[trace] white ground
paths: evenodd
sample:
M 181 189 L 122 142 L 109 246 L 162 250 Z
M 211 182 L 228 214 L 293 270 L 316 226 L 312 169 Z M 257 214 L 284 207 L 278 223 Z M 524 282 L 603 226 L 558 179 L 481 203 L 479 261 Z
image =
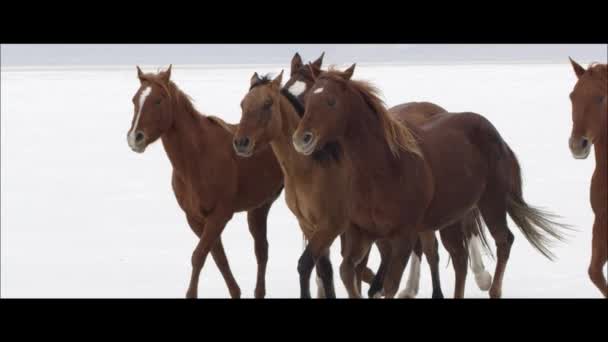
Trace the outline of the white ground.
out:
M 134 154 L 127 145 L 126 136 L 133 114 L 131 98 L 138 87 L 135 67 L 99 69 L 3 69 L 1 84 L 1 297 L 184 297 L 190 271 L 190 256 L 196 240 L 176 202 L 170 186 L 171 166 L 160 143 L 151 146 L 144 155 Z M 587 278 L 587 268 L 590 254 L 592 214 L 588 198 L 590 177 L 594 167 L 593 153 L 584 161 L 572 160 L 567 145 L 571 121 L 568 95 L 575 81 L 570 65 L 373 66 L 361 64 L 354 76 L 374 81 L 383 90 L 387 104 L 425 100 L 437 103 L 452 111 L 475 111 L 489 118 L 517 154 L 523 169 L 525 198 L 529 203 L 550 209 L 578 229 L 567 244 L 559 244 L 555 251 L 559 258 L 555 263 L 548 261 L 531 247 L 515 226 L 511 226 L 516 237 L 504 282 L 504 297 L 601 297 Z M 241 115 L 239 105 L 254 71 L 276 73 L 286 66 L 253 66 L 189 68 L 174 65 L 173 78 L 181 88 L 193 97 L 199 110 L 236 123 Z M 270 253 L 267 276 L 267 296 L 272 298 L 299 297 L 299 289 L 296 265 L 301 249 L 301 235 L 294 218 L 281 197 L 270 212 L 269 223 Z M 245 297 L 253 297 L 256 269 L 252 238 L 248 231 L 244 214 L 237 214 L 224 232 L 223 239 L 231 266 Z M 199 292 L 200 297 L 227 297 L 228 293 L 220 274 L 209 257 L 203 271 Z M 452 296 L 453 271 L 445 250 L 441 247 L 442 287 L 446 296 Z M 347 296 L 338 275 L 339 251 L 335 243 L 332 253 L 338 297 Z M 430 276 L 424 261 L 419 297 L 431 297 Z M 476 287 L 469 271 L 466 297 L 488 297 Z M 375 268 L 379 262 L 375 248 L 370 262 Z M 486 257 L 486 264 L 493 274 L 494 262 Z

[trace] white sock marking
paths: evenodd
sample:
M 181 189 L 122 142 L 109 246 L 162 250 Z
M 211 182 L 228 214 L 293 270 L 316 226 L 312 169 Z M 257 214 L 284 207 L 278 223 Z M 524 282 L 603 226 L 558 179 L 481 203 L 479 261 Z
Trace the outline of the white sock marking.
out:
M 475 275 L 475 279 L 478 286 L 482 291 L 487 291 L 490 287 L 492 282 L 492 278 L 488 271 L 485 268 L 482 257 L 481 252 L 481 241 L 479 237 L 474 235 L 469 241 L 468 245 L 469 249 L 469 253 L 471 260 L 471 269 Z
M 420 275 L 420 265 L 421 261 L 419 257 L 413 252 L 412 252 L 410 260 L 410 272 L 406 286 L 406 288 L 398 294 L 398 298 L 415 298 L 417 294 L 419 289 Z
M 322 92 L 323 92 L 324 88 L 320 87 L 322 88 L 318 88 L 313 91 L 314 94 L 318 94 Z

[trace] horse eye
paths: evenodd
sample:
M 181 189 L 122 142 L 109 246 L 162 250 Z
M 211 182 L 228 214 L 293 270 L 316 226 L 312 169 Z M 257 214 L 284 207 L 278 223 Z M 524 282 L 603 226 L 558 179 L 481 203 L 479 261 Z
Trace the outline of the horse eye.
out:
M 336 102 L 334 98 L 330 98 L 327 100 L 327 104 L 332 107 L 334 107 Z
M 155 102 L 156 105 L 160 105 L 161 101 L 160 97 L 159 100 L 158 98 Z
M 269 109 L 272 105 L 273 104 L 272 99 L 267 99 L 266 101 L 265 99 L 264 105 L 263 105 L 265 109 Z
M 597 96 L 596 98 L 596 102 L 599 104 L 603 103 L 605 96 Z

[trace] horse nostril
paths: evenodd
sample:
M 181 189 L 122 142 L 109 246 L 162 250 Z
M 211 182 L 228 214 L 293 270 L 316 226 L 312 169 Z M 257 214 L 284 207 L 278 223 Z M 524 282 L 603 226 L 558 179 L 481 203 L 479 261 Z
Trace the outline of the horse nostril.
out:
M 245 138 L 242 138 L 235 140 L 234 145 L 235 143 L 235 147 L 240 148 L 245 148 L 249 146 L 250 141 L 248 137 L 243 137 Z
M 144 140 L 144 134 L 141 132 L 137 132 L 135 137 L 135 141 L 138 143 Z
M 586 148 L 588 145 L 588 141 L 587 139 L 583 139 L 582 142 L 582 148 Z
M 313 134 L 309 132 L 308 132 L 303 135 L 303 141 L 305 144 L 309 144 L 312 140 L 313 136 Z

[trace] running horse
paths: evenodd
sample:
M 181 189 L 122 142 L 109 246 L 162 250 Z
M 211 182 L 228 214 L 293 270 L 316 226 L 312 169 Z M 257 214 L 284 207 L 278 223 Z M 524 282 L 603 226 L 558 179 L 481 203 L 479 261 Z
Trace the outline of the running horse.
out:
M 470 265 L 475 277 L 478 287 L 483 291 L 489 290 L 491 283 L 491 276 L 484 266 L 481 251 L 483 247 L 488 254 L 492 254 L 486 241 L 479 211 L 475 208 L 461 220 L 449 227 L 440 231 L 440 235 L 444 246 L 452 258 L 455 277 L 454 298 L 463 298 L 464 294 L 467 270 L 467 259 L 471 261 Z M 420 274 L 420 266 L 423 248 L 422 242 L 426 242 L 425 249 L 430 252 L 425 253 L 431 270 L 433 285 L 433 299 L 442 297 L 438 268 L 439 262 L 436 240 L 433 233 L 427 240 L 418 239 L 411 255 L 412 259 L 409 276 L 406 284 L 406 288 L 398 294 L 398 298 L 414 298 L 418 294 Z M 304 65 L 300 56 L 297 52 L 292 59 L 291 66 L 290 78 L 285 84 L 284 88 L 297 98 L 301 103 L 305 103 L 316 78 L 320 75 L 324 52 L 316 61 Z M 433 103 L 427 102 L 408 102 L 389 108 L 388 112 L 400 121 L 405 121 L 418 126 L 440 113 L 448 113 L 445 109 Z M 369 251 L 362 262 L 366 263 L 369 256 Z M 378 289 L 370 288 L 371 295 Z M 377 288 L 381 284 L 375 284 Z
M 569 147 L 573 157 L 577 159 L 584 159 L 588 157 L 592 145 L 594 148 L 596 165 L 592 177 L 590 191 L 590 200 L 592 209 L 595 216 L 592 234 L 592 253 L 588 273 L 591 280 L 604 296 L 608 297 L 607 281 L 603 274 L 603 268 L 608 259 L 608 140 L 607 136 L 608 124 L 608 64 L 593 64 L 586 69 L 570 58 L 571 64 L 577 77 L 577 81 L 570 95 L 572 106 L 572 129 L 569 141 Z
M 200 240 L 192 255 L 192 274 L 186 297 L 191 298 L 197 297 L 199 277 L 209 251 L 224 278 L 232 298 L 239 298 L 241 294 L 240 288 L 235 280 L 226 257 L 220 236 L 227 223 L 236 212 L 247 211 L 249 230 L 254 240 L 258 268 L 255 298 L 265 297 L 265 277 L 268 254 L 267 229 L 267 216 L 272 204 L 280 194 L 283 185 L 282 174 L 276 159 L 270 149 L 262 150 L 250 159 L 236 158 L 232 148 L 232 132 L 237 128 L 216 117 L 203 115 L 196 110 L 190 99 L 171 79 L 171 66 L 158 74 L 144 73 L 137 67 L 137 76 L 141 84 L 133 97 L 134 115 L 127 136 L 128 144 L 134 152 L 143 153 L 149 145 L 160 139 L 173 168 L 172 187 L 179 205 L 184 212 L 189 226 Z
M 306 103 L 304 115 L 292 137 L 293 146 L 303 156 L 311 157 L 329 142 L 339 143 L 343 155 L 340 166 L 347 191 L 342 194 L 338 200 L 351 219 L 351 225 L 326 224 L 322 218 L 333 214 L 328 210 L 319 214 L 319 226 L 313 235 L 300 259 L 298 269 L 302 283 L 309 279 L 313 265 L 339 235 L 346 232 L 349 244 L 341 266 L 341 276 L 350 296 L 358 295 L 354 282 L 354 271 L 374 241 L 384 241 L 390 245 L 391 253 L 387 270 L 382 277 L 385 297 L 392 298 L 396 293 L 415 241 L 419 233 L 444 229 L 463 217 L 474 208 L 478 208 L 496 243 L 497 264 L 489 293 L 491 298 L 501 298 L 502 284 L 514 237 L 507 224 L 507 213 L 534 248 L 550 259 L 554 257 L 550 249 L 551 242 L 563 239 L 561 229 L 567 227 L 556 222 L 550 214 L 528 205 L 523 198 L 520 166 L 513 152 L 493 125 L 481 115 L 474 113 L 461 113 L 439 114 L 419 127 L 395 120 L 378 96 L 378 90 L 368 83 L 351 79 L 354 72 L 354 65 L 343 72 L 332 70 L 323 73 L 316 79 Z

